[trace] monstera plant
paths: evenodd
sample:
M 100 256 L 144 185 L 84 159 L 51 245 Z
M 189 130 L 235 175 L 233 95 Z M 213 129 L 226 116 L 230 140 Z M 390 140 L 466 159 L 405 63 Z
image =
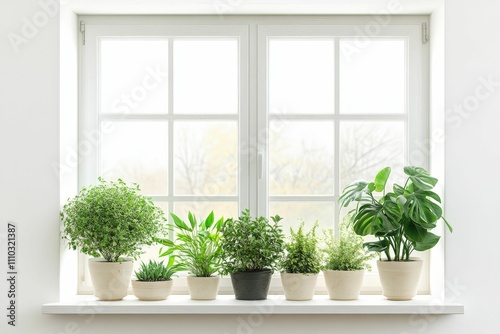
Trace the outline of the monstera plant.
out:
M 373 182 L 361 181 L 353 182 L 345 188 L 339 200 L 342 207 L 347 207 L 354 201 L 356 206 L 351 213 L 354 230 L 359 236 L 373 235 L 380 240 L 364 243 L 370 251 L 383 252 L 389 261 L 408 261 L 413 250 L 424 251 L 435 246 L 441 237 L 431 232 L 436 226 L 439 219 L 443 219 L 451 233 L 452 228 L 442 215 L 441 198 L 432 190 L 439 180 L 430 175 L 424 168 L 408 166 L 403 169 L 406 176 L 404 185 L 393 184 L 393 191 L 386 191 L 387 182 L 391 173 L 391 167 L 385 167 L 377 173 Z

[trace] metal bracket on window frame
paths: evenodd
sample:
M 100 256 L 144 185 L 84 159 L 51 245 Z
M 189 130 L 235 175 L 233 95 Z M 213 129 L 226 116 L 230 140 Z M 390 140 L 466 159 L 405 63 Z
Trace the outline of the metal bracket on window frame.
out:
M 83 41 L 83 45 L 85 45 L 85 23 L 84 21 L 80 21 L 80 31 L 82 34 Z
M 429 41 L 428 26 L 426 22 L 423 22 L 422 25 L 422 44 L 426 44 Z

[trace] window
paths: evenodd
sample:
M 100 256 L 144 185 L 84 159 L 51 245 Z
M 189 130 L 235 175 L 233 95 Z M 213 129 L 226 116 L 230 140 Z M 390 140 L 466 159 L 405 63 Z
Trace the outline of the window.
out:
M 366 33 L 365 21 L 358 17 L 261 17 L 237 16 L 223 19 L 216 17 L 170 17 L 109 19 L 105 17 L 85 17 L 85 45 L 80 45 L 80 96 L 79 133 L 80 143 L 91 137 L 97 145 L 90 147 L 80 146 L 79 185 L 94 183 L 98 176 L 139 183 L 143 191 L 165 210 L 185 217 L 188 210 L 202 216 L 213 210 L 218 217 L 236 216 L 247 207 L 255 215 L 281 215 L 285 231 L 303 221 L 311 227 L 317 220 L 321 228 L 337 227 L 342 214 L 337 203 L 339 193 L 352 180 L 371 177 L 382 167 L 390 164 L 397 173 L 406 164 L 427 165 L 428 161 L 414 161 L 411 154 L 427 137 L 427 48 L 421 41 L 421 17 L 398 18 L 396 23 L 378 26 L 375 33 Z M 373 272 L 365 277 L 365 293 L 379 291 L 378 276 Z M 420 292 L 429 292 L 428 270 L 424 270 Z M 80 281 L 80 293 L 90 292 L 89 280 Z M 221 293 L 230 293 L 231 286 L 229 280 L 221 285 Z M 279 277 L 275 279 L 271 293 L 280 291 Z M 144 256 L 156 256 L 158 249 L 153 248 Z M 395 173 L 394 181 L 403 175 Z M 326 292 L 320 285 L 317 292 Z M 176 288 L 182 290 L 182 282 Z

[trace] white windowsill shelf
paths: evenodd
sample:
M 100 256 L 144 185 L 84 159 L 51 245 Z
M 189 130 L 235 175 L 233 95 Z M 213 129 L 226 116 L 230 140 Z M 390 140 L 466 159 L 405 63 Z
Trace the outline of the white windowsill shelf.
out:
M 93 296 L 77 296 L 70 301 L 43 304 L 42 308 L 43 314 L 249 314 L 253 313 L 262 314 L 464 314 L 464 305 L 455 303 L 449 303 L 439 300 L 427 295 L 420 295 L 409 301 L 390 301 L 379 295 L 362 295 L 358 300 L 350 301 L 338 301 L 330 300 L 327 295 L 316 295 L 312 301 L 286 301 L 283 295 L 269 295 L 268 299 L 260 301 L 248 301 L 236 300 L 233 295 L 219 295 L 216 300 L 206 301 L 191 300 L 188 295 L 172 295 L 163 301 L 141 301 L 130 295 L 120 301 L 99 301 Z

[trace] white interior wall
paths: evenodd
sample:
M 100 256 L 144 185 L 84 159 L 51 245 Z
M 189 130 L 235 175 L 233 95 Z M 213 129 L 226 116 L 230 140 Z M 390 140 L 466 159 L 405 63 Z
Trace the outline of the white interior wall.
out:
M 10 220 L 19 224 L 18 328 L 8 327 L 6 317 L 2 315 L 1 332 L 44 333 L 130 333 L 144 330 L 195 333 L 272 333 L 286 331 L 300 333 L 305 331 L 351 333 L 467 333 L 476 332 L 478 323 L 483 328 L 496 329 L 495 314 L 491 306 L 500 293 L 495 288 L 500 277 L 493 258 L 496 235 L 500 235 L 500 228 L 493 210 L 500 179 L 495 167 L 500 157 L 500 151 L 495 144 L 500 142 L 500 133 L 496 128 L 500 119 L 500 66 L 498 60 L 500 56 L 500 23 L 496 16 L 500 8 L 496 0 L 484 0 L 479 5 L 470 0 L 445 0 L 444 14 L 445 66 L 444 83 L 446 116 L 441 121 L 445 127 L 444 173 L 446 216 L 455 228 L 454 234 L 448 236 L 445 244 L 446 258 L 447 298 L 465 304 L 465 314 L 449 316 L 404 315 L 368 316 L 258 316 L 206 315 L 162 316 L 58 316 L 41 314 L 41 304 L 58 300 L 59 290 L 59 179 L 52 166 L 59 161 L 61 139 L 65 132 L 59 129 L 60 117 L 73 108 L 71 95 L 75 94 L 74 87 L 65 87 L 60 92 L 60 65 L 68 66 L 66 56 L 71 56 L 72 50 L 59 50 L 60 37 L 67 44 L 75 37 L 65 32 L 75 19 L 59 22 L 59 14 L 43 20 L 41 4 L 56 3 L 56 0 L 26 0 L 21 2 L 10 2 L 8 10 L 0 11 L 0 146 L 0 235 L 0 249 L 5 252 L 5 224 Z M 325 9 L 346 8 L 346 1 L 324 1 L 296 1 L 292 11 L 312 12 L 315 2 Z M 22 36 L 24 25 L 39 19 L 37 29 L 24 28 L 30 37 L 21 42 L 16 53 L 9 40 L 13 33 Z M 400 4 L 411 12 L 419 1 L 409 0 L 376 1 L 375 5 Z M 244 1 L 256 12 L 277 7 L 264 1 Z M 375 9 L 361 5 L 365 2 L 350 0 L 351 7 L 358 11 Z M 238 4 L 233 11 L 244 11 L 241 2 L 220 0 L 224 4 Z M 205 3 L 201 7 L 191 6 L 191 11 L 212 7 L 214 2 L 198 1 Z M 438 9 L 430 24 L 441 24 Z M 486 279 L 475 274 L 478 269 L 487 270 Z M 0 255 L 0 268 L 6 268 L 6 256 Z M 5 297 L 7 282 L 2 279 L 0 290 Z M 424 7 L 434 10 L 433 1 L 423 1 Z M 430 103 L 439 108 L 439 96 Z M 107 0 L 110 10 L 116 2 Z M 150 1 L 157 6 L 166 2 Z M 64 9 L 68 0 L 61 0 Z M 439 73 L 433 78 L 439 82 Z

